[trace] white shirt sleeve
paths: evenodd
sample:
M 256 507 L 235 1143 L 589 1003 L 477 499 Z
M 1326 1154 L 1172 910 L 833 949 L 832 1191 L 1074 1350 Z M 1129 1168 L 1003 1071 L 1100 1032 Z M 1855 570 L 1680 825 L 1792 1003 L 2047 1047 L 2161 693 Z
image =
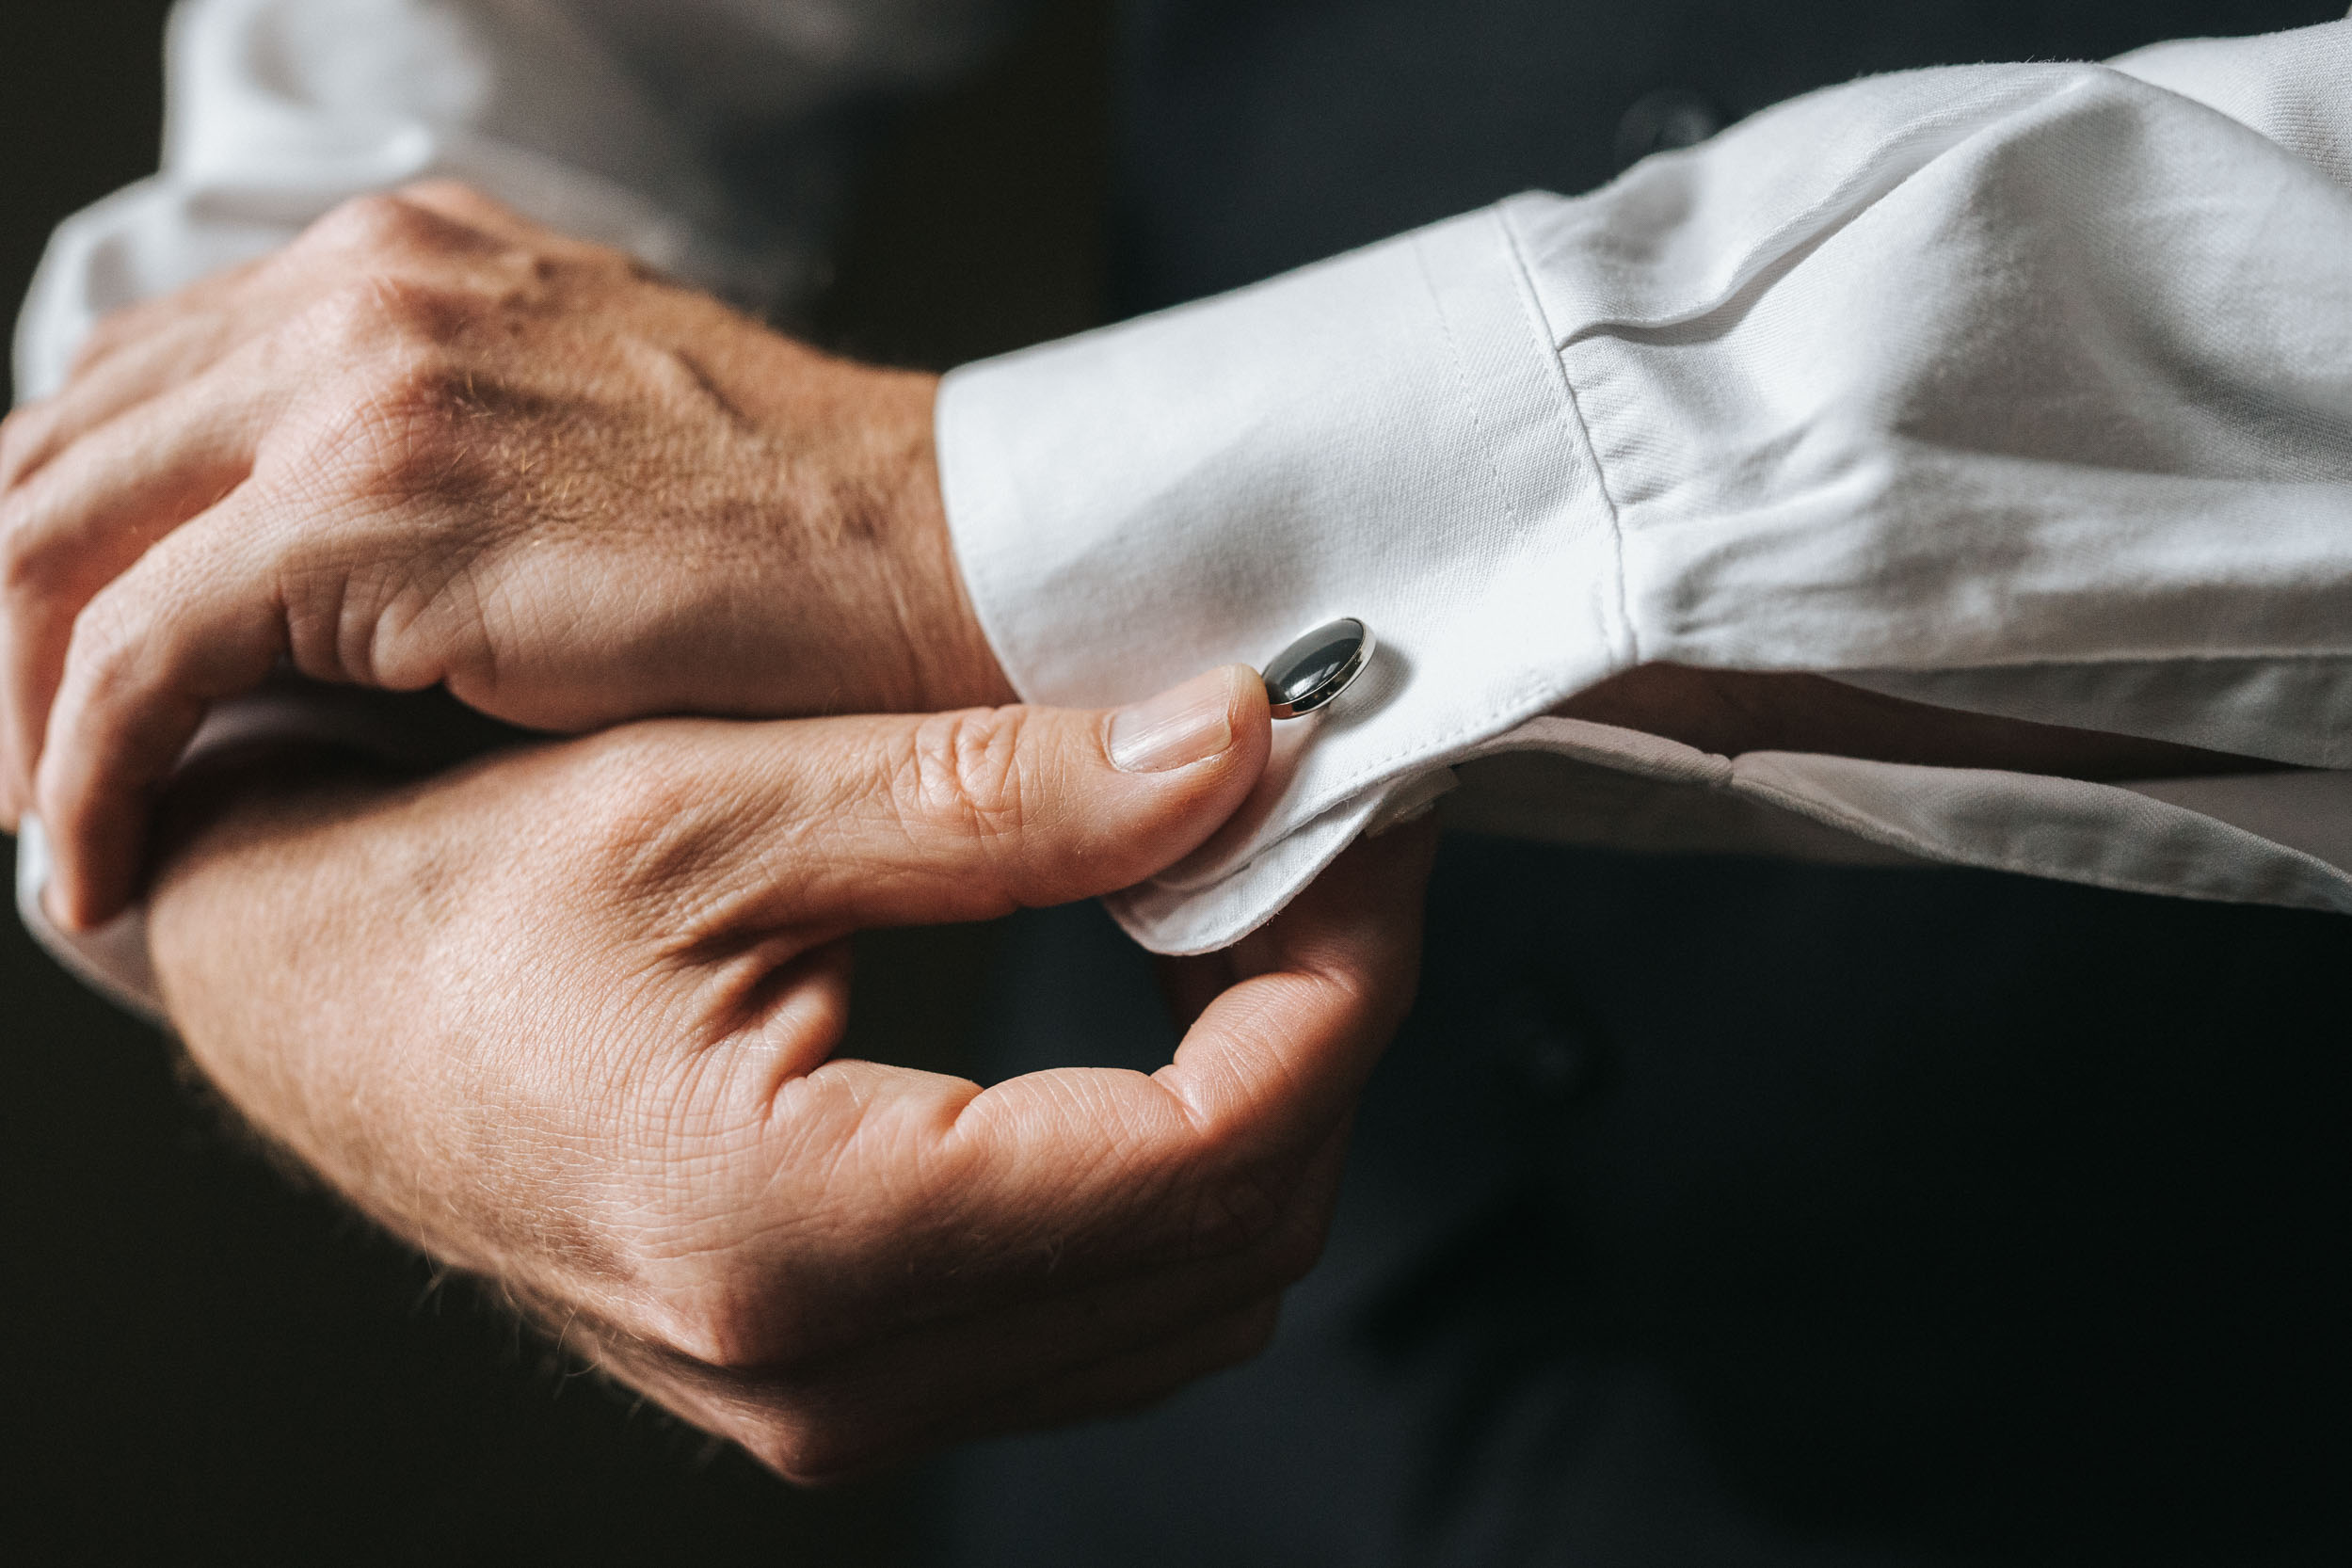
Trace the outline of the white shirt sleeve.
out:
M 555 229 L 626 248 L 665 270 L 756 308 L 789 302 L 814 282 L 853 146 L 846 110 L 934 82 L 967 62 L 998 35 L 1016 0 L 182 0 L 168 40 L 166 133 L 161 172 L 73 217 L 56 234 L 19 322 L 15 368 L 21 396 L 44 396 L 61 385 L 76 347 L 104 313 L 278 248 L 344 199 L 434 175 L 465 180 Z
M 2109 63 L 1961 67 L 1870 78 L 1788 103 L 1577 200 L 1533 194 L 1231 295 L 959 371 L 942 389 L 939 433 L 950 517 L 980 616 L 1022 696 L 1052 703 L 1126 700 L 1222 660 L 1262 661 L 1302 630 L 1341 614 L 1367 619 L 1384 650 L 1362 684 L 1326 715 L 1280 727 L 1276 766 L 1242 817 L 1188 862 L 1116 902 L 1129 931 L 1165 952 L 1220 947 L 1264 920 L 1364 828 L 1428 803 L 1464 760 L 1524 749 L 1792 812 L 1907 855 L 2156 892 L 2351 910 L 2352 664 L 2352 21 L 2259 39 L 2171 43 Z M 1944 705 L 2176 741 L 2294 765 L 2277 776 L 2129 786 L 1783 753 L 1715 758 L 1648 736 L 1540 715 L 1607 676 L 1646 662 L 1818 673 Z

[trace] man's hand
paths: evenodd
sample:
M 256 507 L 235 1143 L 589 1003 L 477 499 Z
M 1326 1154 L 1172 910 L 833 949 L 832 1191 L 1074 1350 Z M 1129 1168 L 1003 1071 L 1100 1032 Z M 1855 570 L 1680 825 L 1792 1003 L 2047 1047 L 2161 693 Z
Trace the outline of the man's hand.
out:
M 866 924 L 975 919 L 1106 890 L 1154 872 L 1204 839 L 1246 793 L 1268 752 L 1270 726 L 1259 682 L 1239 666 L 1203 678 L 1142 717 L 1023 710 L 755 725 L 664 721 L 540 748 L 426 784 L 239 810 L 172 858 L 152 903 L 153 945 L 169 1005 L 196 1058 L 253 1119 L 382 1222 L 459 1266 L 495 1277 L 564 1337 L 680 1414 L 800 1479 L 838 1476 L 953 1438 L 1118 1410 L 1254 1352 L 1322 1237 L 1352 1102 L 1413 990 L 1426 835 L 1405 831 L 1353 850 L 1272 925 L 1212 962 L 1224 984 L 1161 1071 L 1052 1070 L 993 1086 L 832 1056 L 849 1000 L 843 934 Z
M 702 296 L 655 280 L 623 255 L 538 229 L 461 186 L 431 185 L 347 204 L 279 255 L 114 318 L 99 329 L 67 389 L 0 425 L 0 813 L 39 807 L 62 861 L 52 906 L 74 925 L 104 920 L 133 896 L 147 805 L 211 702 L 257 685 L 281 657 L 312 678 L 406 690 L 439 684 L 495 718 L 563 731 L 667 712 L 776 716 L 813 712 L 920 711 L 1012 697 L 962 591 L 944 525 L 930 430 L 936 378 L 851 365 L 793 344 Z

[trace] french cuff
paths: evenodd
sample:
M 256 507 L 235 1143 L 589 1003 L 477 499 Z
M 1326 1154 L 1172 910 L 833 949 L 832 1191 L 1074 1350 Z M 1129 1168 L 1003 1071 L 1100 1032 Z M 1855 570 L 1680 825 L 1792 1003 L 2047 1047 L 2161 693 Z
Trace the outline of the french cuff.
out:
M 958 370 L 944 381 L 936 417 L 943 489 L 958 558 L 980 620 L 1014 686 L 1026 700 L 1071 707 L 1124 704 L 1224 662 L 1259 665 L 1302 631 L 1344 615 L 1366 620 L 1380 644 L 1372 666 L 1331 710 L 1277 726 L 1273 759 L 1251 799 L 1208 844 L 1165 873 L 1108 901 L 1114 916 L 1145 947 L 1176 954 L 1220 949 L 1265 922 L 1359 834 L 1416 812 L 1447 786 L 1448 762 L 1636 660 L 1623 608 L 1616 529 L 1552 341 L 1501 214 L 1487 209 L 1219 297 Z

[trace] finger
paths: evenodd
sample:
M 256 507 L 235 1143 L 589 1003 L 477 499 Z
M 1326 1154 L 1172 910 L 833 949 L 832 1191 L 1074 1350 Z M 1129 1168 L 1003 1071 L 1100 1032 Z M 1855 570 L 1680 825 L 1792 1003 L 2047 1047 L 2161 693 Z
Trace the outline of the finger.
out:
M 483 237 L 525 257 L 551 257 L 575 259 L 625 257 L 625 253 L 536 223 L 514 209 L 461 181 L 440 178 L 410 183 L 393 193 L 398 201 L 454 226 L 449 239 L 456 241 L 460 234 L 478 237 L 464 244 L 470 249 Z
M 1155 978 L 1162 999 L 1176 1028 L 1189 1031 L 1207 1008 L 1235 980 L 1228 955 L 1223 952 L 1190 957 L 1160 957 L 1154 964 Z
M 1263 1255 L 1223 1259 L 1208 1267 L 1167 1268 L 1056 1295 L 1020 1299 L 993 1309 L 779 1368 L 727 1368 L 656 1348 L 654 1342 L 607 1331 L 604 1343 L 622 1352 L 642 1376 L 660 1375 L 675 1385 L 699 1385 L 712 1397 L 788 1423 L 797 1436 L 804 1466 L 829 1472 L 859 1467 L 935 1444 L 942 1433 L 969 1428 L 973 1414 L 1108 1361 L 1138 1355 L 1276 1296 L 1301 1271 L 1270 1264 Z M 1303 1217 L 1319 1240 L 1327 1210 Z
M 216 504 L 248 475 L 261 422 L 255 409 L 201 381 L 129 412 L 90 434 L 0 505 L 0 764 L 8 791 L 26 799 L 74 620 L 90 599 L 173 529 Z
M 149 808 L 213 702 L 260 685 L 287 646 L 286 622 L 275 582 L 276 564 L 268 536 L 251 526 L 248 487 L 200 520 L 168 536 L 92 599 L 77 617 L 45 735 L 34 792 L 56 856 L 49 895 L 51 916 L 70 929 L 91 930 L 131 903 L 143 861 Z
M 1422 894 L 1434 838 L 1426 825 L 1353 846 L 1260 935 L 1255 972 L 1209 1002 L 1180 1043 L 1174 1063 L 1151 1076 L 1072 1068 L 1018 1077 L 975 1096 L 956 1117 L 949 1144 L 958 1189 L 975 1215 L 1025 1212 L 1081 1255 L 1117 1236 L 1114 1256 L 1150 1248 L 1176 1256 L 1212 1256 L 1274 1224 L 1319 1153 L 1341 1143 L 1356 1096 L 1410 1004 L 1417 978 Z
M 836 1404 L 888 1406 L 888 1383 L 904 1383 L 930 1409 L 986 1395 L 1079 1358 L 1112 1352 L 1296 1282 L 1320 1256 L 1344 1166 L 1349 1128 L 1344 1119 L 1308 1151 L 1260 1224 L 1230 1232 L 1207 1251 L 1187 1224 L 1173 1228 L 1151 1210 L 1168 1208 L 1166 1183 L 1104 1161 L 1056 1170 L 1051 1187 L 981 1192 L 954 1179 L 925 1194 L 917 1163 L 853 1147 L 815 1184 L 796 1169 L 735 1207 L 726 1224 L 753 1234 L 646 1266 L 638 1297 L 621 1315 L 645 1338 L 711 1367 L 773 1372 L 812 1392 L 834 1389 Z
M 552 237 L 555 232 L 539 228 L 510 207 L 463 182 L 445 177 L 410 182 L 396 190 L 396 198 L 461 226 L 504 240 Z
M 651 875 L 677 879 L 676 899 L 633 888 L 628 900 L 675 933 L 677 920 L 708 920 L 715 935 L 765 921 L 850 928 L 971 920 L 1109 892 L 1159 872 L 1204 841 L 1245 797 L 1268 756 L 1272 725 L 1261 681 L 1247 667 L 1233 664 L 1115 712 L 1028 707 L 705 728 L 689 746 L 660 726 L 640 727 L 616 753 L 614 772 L 627 776 L 644 826 L 620 833 L 658 843 L 662 852 L 633 856 Z
M 367 250 L 373 271 L 429 272 L 454 262 L 462 274 L 499 242 L 559 238 L 534 227 L 501 204 L 455 181 L 434 181 L 407 186 L 396 196 L 351 205 L 377 216 L 347 218 L 344 208 L 314 227 L 314 239 L 198 280 L 171 294 L 123 308 L 101 320 L 78 353 L 68 384 L 55 395 L 14 412 L 0 430 L 0 492 L 24 480 L 101 424 L 200 376 L 260 335 L 301 313 L 329 291 L 351 281 L 349 265 L 318 265 L 313 250 Z
M 227 318 L 241 313 L 237 305 L 252 292 L 251 286 L 276 264 L 277 255 L 268 255 L 227 267 L 170 292 L 121 307 L 100 318 L 78 348 L 71 369 L 71 377 L 77 380 L 90 375 L 114 357 L 148 343 L 180 321 Z
M 1417 984 L 1422 928 L 1422 896 L 1434 851 L 1435 828 L 1426 822 L 1357 843 L 1345 852 L 1275 920 L 1230 951 L 1229 961 L 1244 978 L 1208 1004 L 1181 1041 L 1173 1063 L 1154 1076 L 1212 1142 L 1280 1145 L 1328 1122 L 1352 1103 L 1410 1006 Z
M 864 1250 L 808 1278 L 950 1278 L 938 1300 L 958 1305 L 1035 1293 L 1023 1261 L 1049 1256 L 1079 1277 L 1142 1260 L 1203 1260 L 1248 1248 L 1277 1228 L 1302 1192 L 1312 1190 L 1318 1159 L 1336 1160 L 1354 1099 L 1410 1001 L 1418 964 L 1419 902 L 1432 839 L 1425 825 L 1355 847 L 1274 923 L 1250 962 L 1288 966 L 1254 973 L 1212 1002 L 1180 1046 L 1176 1062 L 1154 1076 L 1109 1069 L 1060 1069 L 1023 1076 L 975 1093 L 969 1084 L 840 1060 L 786 1078 L 772 1089 L 767 1121 L 778 1141 L 768 1167 L 787 1174 L 769 1192 L 792 1215 L 840 1215 L 833 1229 Z M 873 1236 L 888 1238 L 894 1266 L 872 1272 Z M 857 1206 L 868 1193 L 889 1193 L 891 1209 L 879 1220 Z M 872 1320 L 892 1316 L 888 1302 L 852 1302 Z
M 881 1427 L 868 1412 L 806 1402 L 796 1389 L 771 1382 L 739 1379 L 674 1358 L 586 1313 L 508 1291 L 564 1349 L 577 1352 L 685 1420 L 739 1444 L 776 1471 L 803 1484 L 839 1481 L 904 1461 L 952 1442 L 1129 1410 L 1149 1402 L 1200 1377 L 1248 1359 L 1266 1346 L 1278 1321 L 1279 1296 L 1265 1297 L 1107 1355 L 1084 1357 L 952 1410 L 935 1406 L 916 1422 Z
M 96 358 L 88 369 L 79 370 L 51 397 L 17 408 L 0 427 L 0 493 L 25 481 L 88 432 L 200 368 L 211 356 L 202 352 L 219 333 L 219 323 L 208 317 L 184 316 L 156 322 L 152 334 L 117 352 Z
M 185 316 L 159 323 L 154 333 L 110 355 L 44 402 L 28 406 L 10 418 L 10 431 L 0 452 L 0 492 L 27 483 L 104 425 L 198 379 L 245 344 L 261 324 L 247 331 L 239 322 L 222 315 Z

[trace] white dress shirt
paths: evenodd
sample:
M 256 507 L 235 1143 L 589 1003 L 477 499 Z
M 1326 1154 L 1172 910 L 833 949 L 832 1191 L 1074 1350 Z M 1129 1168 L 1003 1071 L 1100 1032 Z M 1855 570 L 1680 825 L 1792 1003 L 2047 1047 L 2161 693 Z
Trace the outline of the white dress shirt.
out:
M 1873 77 L 1792 101 L 1578 199 L 1533 193 L 1239 292 L 956 371 L 941 392 L 938 438 L 951 527 L 983 625 L 1024 698 L 1087 705 L 1133 698 L 1222 660 L 1262 661 L 1302 630 L 1341 614 L 1370 622 L 1384 649 L 1366 680 L 1328 712 L 1280 728 L 1275 766 L 1241 815 L 1188 862 L 1111 902 L 1130 933 L 1162 952 L 1217 948 L 1262 922 L 1358 834 L 1469 780 L 1464 819 L 1560 839 L 1931 859 L 2175 895 L 2351 910 L 2352 771 L 2352 21 L 2258 39 L 2164 43 L 2108 63 L 1961 67 Z M 546 221 L 616 243 L 737 296 L 789 296 L 823 246 L 842 103 L 934 80 L 984 43 L 1001 6 L 802 0 L 195 0 L 177 20 L 165 170 L 62 229 L 23 318 L 19 386 L 45 392 L 97 314 L 279 243 L 343 196 L 434 171 L 462 175 Z M 2281 773 L 2123 785 L 1788 753 L 1716 757 L 1638 732 L 1542 715 L 1611 673 L 1653 662 L 1812 673 L 1944 706 L 2183 743 L 2291 764 Z M 810 150 L 796 206 L 746 215 L 718 170 L 745 135 Z

